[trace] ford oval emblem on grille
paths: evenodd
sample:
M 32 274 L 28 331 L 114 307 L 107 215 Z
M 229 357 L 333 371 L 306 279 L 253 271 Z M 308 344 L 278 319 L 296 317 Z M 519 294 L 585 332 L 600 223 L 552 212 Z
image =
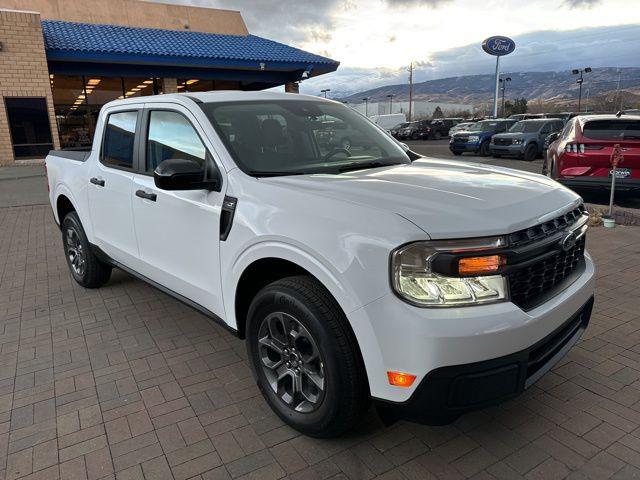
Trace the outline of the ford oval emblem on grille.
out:
M 576 245 L 577 239 L 577 234 L 574 232 L 569 232 L 563 239 L 561 242 L 561 246 L 563 251 L 567 252 L 568 251 Z

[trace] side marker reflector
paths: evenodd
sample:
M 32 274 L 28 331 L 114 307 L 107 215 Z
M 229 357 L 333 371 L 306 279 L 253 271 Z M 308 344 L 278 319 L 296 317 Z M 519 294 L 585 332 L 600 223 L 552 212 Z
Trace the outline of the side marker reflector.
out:
M 417 376 L 410 374 L 401 372 L 389 371 L 388 370 L 387 374 L 389 382 L 392 385 L 400 387 L 410 387 L 414 382 Z

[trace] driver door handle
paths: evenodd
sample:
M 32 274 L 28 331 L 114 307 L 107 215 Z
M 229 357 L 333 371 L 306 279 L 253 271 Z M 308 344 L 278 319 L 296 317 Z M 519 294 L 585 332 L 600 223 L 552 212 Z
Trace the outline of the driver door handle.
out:
M 154 193 L 150 193 L 143 190 L 137 190 L 135 193 L 136 196 L 145 199 L 155 202 L 158 196 Z
M 91 183 L 98 186 L 103 187 L 105 186 L 105 181 L 96 177 L 92 177 L 91 179 L 90 177 L 90 183 Z

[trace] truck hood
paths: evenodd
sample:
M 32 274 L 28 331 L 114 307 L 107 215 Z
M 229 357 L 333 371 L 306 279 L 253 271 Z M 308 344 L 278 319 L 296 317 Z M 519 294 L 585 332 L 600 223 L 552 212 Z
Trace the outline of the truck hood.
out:
M 350 172 L 338 175 L 323 174 L 266 178 L 259 180 L 286 189 L 294 189 L 313 195 L 320 195 L 397 214 L 405 218 L 426 232 L 432 239 L 461 238 L 504 234 L 523 229 L 559 215 L 576 206 L 581 200 L 578 195 L 546 177 L 505 168 L 427 158 L 409 164 Z M 355 227 L 358 219 L 353 219 Z
M 493 138 L 497 138 L 518 139 L 523 138 L 528 136 L 532 137 L 537 136 L 537 132 L 528 133 L 516 132 L 510 133 L 506 132 L 506 133 L 495 134 Z

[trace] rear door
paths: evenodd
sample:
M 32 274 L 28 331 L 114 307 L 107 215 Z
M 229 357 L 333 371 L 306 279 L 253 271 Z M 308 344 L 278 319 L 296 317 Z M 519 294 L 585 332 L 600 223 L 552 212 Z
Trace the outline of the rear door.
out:
M 220 215 L 224 195 L 222 170 L 215 160 L 212 149 L 201 126 L 187 108 L 174 104 L 149 104 L 145 110 L 141 132 L 140 156 L 141 162 L 140 172 L 134 176 L 132 195 L 134 221 L 141 261 L 140 273 L 166 288 L 181 295 L 223 318 L 219 257 L 220 227 Z M 193 160 L 201 164 L 203 169 L 208 168 L 208 179 L 217 174 L 220 179 L 220 191 L 199 190 L 167 191 L 157 188 L 154 182 L 153 171 L 163 160 L 184 158 Z
M 96 245 L 112 258 L 133 268 L 137 265 L 138 249 L 133 225 L 132 202 L 132 185 L 137 157 L 136 132 L 139 128 L 142 105 L 127 105 L 105 111 L 103 122 L 102 137 L 99 148 L 98 161 L 92 163 L 89 172 L 88 197 L 91 218 Z

